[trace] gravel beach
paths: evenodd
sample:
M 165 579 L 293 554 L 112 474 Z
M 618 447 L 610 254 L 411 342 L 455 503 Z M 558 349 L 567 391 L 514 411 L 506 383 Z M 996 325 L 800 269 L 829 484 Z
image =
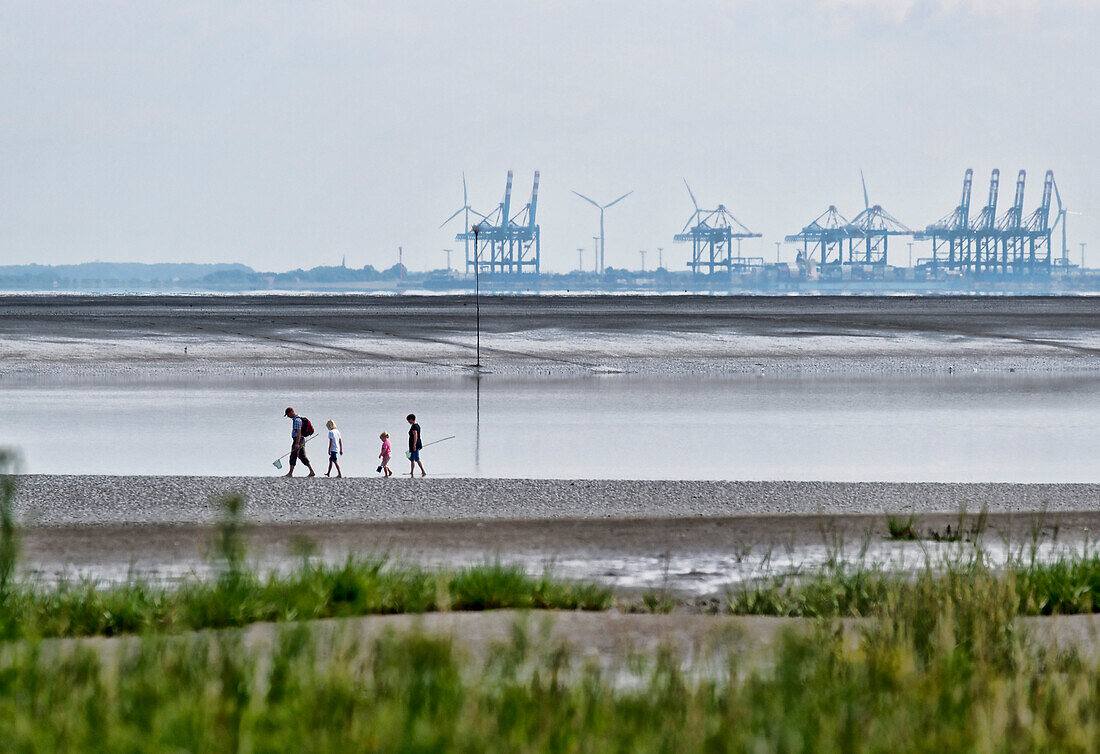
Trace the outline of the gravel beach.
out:
M 211 573 L 211 546 L 220 495 L 236 490 L 247 496 L 248 552 L 260 570 L 290 567 L 299 561 L 303 545 L 332 563 L 353 554 L 370 557 L 388 555 L 400 561 L 456 567 L 493 560 L 519 565 L 534 574 L 549 568 L 562 577 L 606 583 L 625 595 L 661 587 L 694 601 L 723 593 L 731 584 L 768 569 L 812 567 L 841 552 L 845 558 L 902 561 L 917 565 L 941 549 L 932 542 L 893 542 L 888 535 L 884 512 L 913 511 L 921 534 L 959 529 L 959 510 L 965 503 L 969 516 L 963 528 L 974 527 L 981 505 L 989 509 L 985 539 L 997 552 L 1039 541 L 1046 546 L 1083 546 L 1095 539 L 1090 532 L 1100 529 L 1100 485 L 943 484 L 594 481 L 483 479 L 321 479 L 61 476 L 24 476 L 19 479 L 19 506 L 23 524 L 23 569 L 47 581 L 70 577 L 123 581 L 135 573 L 170 579 Z
M 984 506 L 991 512 L 1079 511 L 1100 510 L 1100 484 L 743 482 L 618 480 L 458 479 L 328 479 L 239 477 L 26 475 L 19 478 L 18 508 L 25 525 L 40 526 L 157 523 L 209 523 L 219 518 L 218 497 L 236 491 L 247 498 L 247 518 L 258 523 L 364 521 L 595 518 L 659 518 L 706 516 L 880 513 L 884 512 L 953 513 L 964 507 L 975 512 Z

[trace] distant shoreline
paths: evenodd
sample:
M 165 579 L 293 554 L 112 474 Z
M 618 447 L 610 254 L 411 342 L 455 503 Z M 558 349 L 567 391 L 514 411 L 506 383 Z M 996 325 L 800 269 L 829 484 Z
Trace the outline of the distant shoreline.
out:
M 782 297 L 793 296 L 816 297 L 849 296 L 874 297 L 1100 297 L 1100 285 L 1077 287 L 1037 282 L 968 281 L 979 283 L 973 286 L 966 281 L 948 281 L 877 283 L 858 281 L 804 281 L 784 287 L 726 286 L 699 283 L 685 286 L 643 287 L 629 285 L 601 287 L 581 285 L 571 287 L 554 283 L 495 283 L 485 280 L 479 288 L 482 296 L 552 296 L 735 297 Z M 384 284 L 355 286 L 310 284 L 294 287 L 262 287 L 252 288 L 183 286 L 179 287 L 149 287 L 118 285 L 93 287 L 0 287 L 0 296 L 317 296 L 337 295 L 358 296 L 473 296 L 476 290 L 473 284 L 434 288 L 411 283 Z
M 780 262 L 754 265 L 729 275 L 699 276 L 686 269 L 635 270 L 608 268 L 601 274 L 589 271 L 552 272 L 544 270 L 541 274 L 507 275 L 481 273 L 480 280 L 463 270 L 462 259 L 455 268 L 412 271 L 397 263 L 381 271 L 369 265 L 359 268 L 340 265 L 281 271 L 259 271 L 242 264 L 89 262 L 65 265 L 0 265 L 0 291 L 117 293 L 246 294 L 270 291 L 387 294 L 472 293 L 479 282 L 481 291 L 505 294 L 620 293 L 690 295 L 1054 295 L 1100 294 L 1100 270 L 1052 269 L 1051 274 L 1016 278 L 974 278 L 951 275 L 944 271 L 885 266 L 849 265 L 828 279 L 810 279 L 794 264 Z

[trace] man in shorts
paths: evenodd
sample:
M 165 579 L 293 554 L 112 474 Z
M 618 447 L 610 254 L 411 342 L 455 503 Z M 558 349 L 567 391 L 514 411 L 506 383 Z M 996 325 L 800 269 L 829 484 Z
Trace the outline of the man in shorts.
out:
M 414 476 L 416 467 L 419 466 L 421 473 L 421 477 L 426 476 L 426 472 L 420 459 L 419 453 L 423 446 L 420 425 L 416 422 L 416 418 L 414 414 L 409 414 L 406 418 L 410 425 L 409 440 L 410 477 Z
M 298 416 L 292 406 L 285 409 L 284 415 L 292 420 L 292 443 L 289 464 L 289 470 L 285 477 L 292 477 L 296 462 L 299 458 L 305 466 L 309 469 L 308 477 L 314 477 L 315 473 L 305 453 L 305 439 L 302 435 L 302 418 Z

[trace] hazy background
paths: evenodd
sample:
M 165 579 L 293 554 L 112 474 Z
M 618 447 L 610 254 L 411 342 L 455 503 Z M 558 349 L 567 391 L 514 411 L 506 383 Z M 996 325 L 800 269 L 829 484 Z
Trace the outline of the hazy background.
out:
M 833 202 L 851 219 L 862 207 L 858 168 L 864 168 L 872 198 L 914 228 L 936 220 L 957 205 L 964 169 L 975 168 L 974 214 L 984 203 L 990 168 L 1002 170 L 1001 210 L 1010 205 L 1016 170 L 1029 170 L 1028 213 L 1038 204 L 1043 171 L 1053 167 L 1067 207 L 1086 214 L 1069 218 L 1073 261 L 1087 240 L 1087 262 L 1100 263 L 1100 103 L 1100 2 L 1043 0 L 779 0 L 683 2 L 297 2 L 231 3 L 196 0 L 184 3 L 112 2 L 3 2 L 0 18 L 0 264 L 91 261 L 239 261 L 264 270 L 331 264 L 390 266 L 402 244 L 410 269 L 441 268 L 459 222 L 439 231 L 438 224 L 462 204 L 461 173 L 467 171 L 473 207 L 488 211 L 501 200 L 507 168 L 515 169 L 514 205 L 527 203 L 532 171 L 540 168 L 544 268 L 572 270 L 582 245 L 588 267 L 598 216 L 570 188 L 607 202 L 629 189 L 636 193 L 608 212 L 607 264 L 637 267 L 640 249 L 664 248 L 665 266 L 681 270 L 689 250 L 670 241 L 692 211 L 681 179 L 686 176 L 703 205 L 726 204 L 749 227 L 766 235 L 743 250 L 773 260 L 776 240 L 806 224 Z M 891 260 L 904 263 L 907 250 L 899 243 Z

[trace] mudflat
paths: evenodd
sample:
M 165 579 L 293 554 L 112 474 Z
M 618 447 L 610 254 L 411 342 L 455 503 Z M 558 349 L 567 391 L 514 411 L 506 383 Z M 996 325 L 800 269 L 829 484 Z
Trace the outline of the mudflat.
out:
M 625 372 L 648 374 L 750 373 L 761 369 L 774 373 L 905 373 L 954 370 L 1071 371 L 1100 369 L 1100 297 L 821 297 L 577 296 L 483 296 L 480 303 L 483 364 L 497 374 L 577 374 Z M 445 376 L 468 371 L 474 360 L 476 306 L 473 296 L 249 295 L 74 296 L 8 295 L 0 299 L 0 379 L 157 378 L 215 376 L 227 378 L 377 375 L 387 373 Z
M 741 552 L 772 547 L 795 547 L 845 542 L 856 545 L 866 538 L 884 542 L 889 537 L 886 515 L 848 515 L 688 517 L 664 518 L 438 521 L 307 523 L 259 523 L 246 526 L 246 535 L 253 552 L 278 557 L 310 545 L 320 553 L 337 557 L 348 552 L 366 556 L 392 555 L 417 561 L 466 562 L 519 555 L 542 558 L 644 556 L 674 553 L 682 555 Z M 200 523 L 75 525 L 32 527 L 23 531 L 24 554 L 34 562 L 65 563 L 76 566 L 108 562 L 141 563 L 201 562 L 210 547 L 214 526 Z M 986 514 L 984 535 L 995 540 L 1017 543 L 1055 538 L 1073 544 L 1100 530 L 1100 512 L 1034 512 Z M 976 525 L 980 512 L 974 511 L 963 517 L 957 514 L 927 514 L 913 518 L 918 532 L 945 532 L 963 522 L 963 528 Z

